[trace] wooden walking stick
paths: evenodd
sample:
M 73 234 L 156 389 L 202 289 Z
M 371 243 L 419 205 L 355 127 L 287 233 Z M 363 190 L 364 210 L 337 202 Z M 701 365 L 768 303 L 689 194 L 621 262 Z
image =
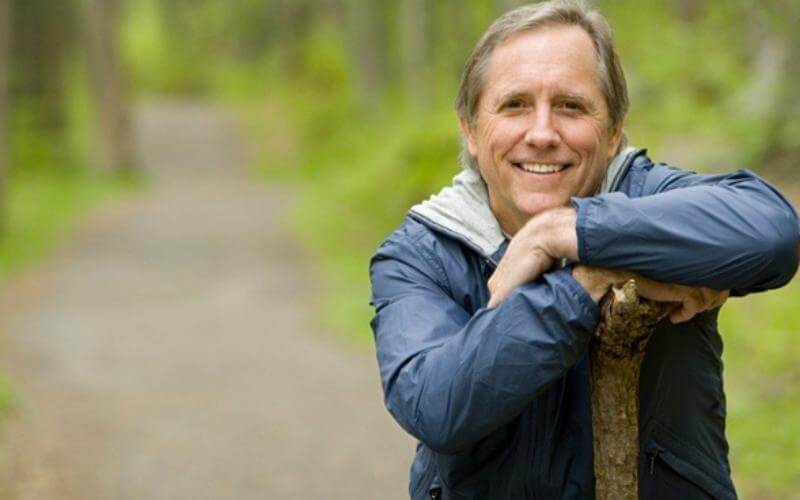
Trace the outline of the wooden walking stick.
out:
M 639 407 L 638 393 L 640 369 L 646 345 L 652 334 L 654 325 L 666 316 L 668 309 L 667 304 L 652 302 L 638 297 L 635 280 L 631 279 L 621 287 L 613 287 L 601 300 L 601 321 L 590 344 L 590 365 L 592 385 L 592 419 L 594 442 L 594 464 L 596 500 L 638 500 L 638 465 L 639 443 L 638 421 Z

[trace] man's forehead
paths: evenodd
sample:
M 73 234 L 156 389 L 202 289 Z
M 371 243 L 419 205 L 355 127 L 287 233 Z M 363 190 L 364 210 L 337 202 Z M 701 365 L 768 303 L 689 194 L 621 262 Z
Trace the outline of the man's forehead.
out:
M 597 60 L 596 50 L 588 34 L 581 27 L 575 26 L 558 25 L 550 27 L 544 27 L 519 33 L 506 40 L 495 49 L 492 55 L 490 66 L 499 65 L 515 65 L 536 63 L 545 64 L 595 67 Z
M 495 93 L 506 93 L 516 91 L 515 87 L 522 87 L 531 82 L 548 83 L 557 83 L 571 87 L 573 92 L 589 85 L 596 85 L 598 65 L 596 51 L 588 34 L 581 27 L 568 25 L 556 25 L 523 32 L 513 36 L 496 48 L 492 55 L 486 76 L 487 87 L 494 87 Z M 592 90 L 587 88 L 583 92 Z
M 557 49 L 589 55 L 596 59 L 595 47 L 590 35 L 583 27 L 574 24 L 558 23 L 535 27 L 523 30 L 511 35 L 498 45 L 494 51 L 507 50 L 520 45 L 534 46 L 543 51 Z

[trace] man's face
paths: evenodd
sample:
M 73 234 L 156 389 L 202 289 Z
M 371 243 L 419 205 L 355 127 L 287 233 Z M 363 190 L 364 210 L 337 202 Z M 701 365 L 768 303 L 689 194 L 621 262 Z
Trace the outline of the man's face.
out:
M 620 140 L 620 130 L 610 130 L 609 113 L 598 79 L 596 50 L 587 33 L 578 26 L 547 27 L 515 35 L 495 49 L 485 75 L 485 87 L 479 103 L 475 122 L 471 127 L 462 122 L 470 154 L 477 157 L 481 174 L 488 187 L 491 207 L 503 230 L 512 235 L 534 215 L 547 209 L 566 205 L 571 196 L 587 196 L 593 194 L 601 183 L 608 162 L 613 157 Z

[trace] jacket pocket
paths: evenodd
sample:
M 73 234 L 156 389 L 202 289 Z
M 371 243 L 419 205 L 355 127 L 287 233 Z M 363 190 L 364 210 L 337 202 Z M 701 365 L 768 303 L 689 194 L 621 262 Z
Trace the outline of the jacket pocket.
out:
M 428 492 L 429 498 L 431 500 L 444 500 L 442 487 L 438 483 L 438 481 L 434 481 L 431 485 Z
M 641 499 L 652 500 L 679 498 L 683 500 L 733 500 L 737 498 L 733 485 L 727 472 L 719 465 L 714 464 L 693 447 L 677 442 L 674 437 L 662 432 L 646 440 L 643 450 L 644 456 L 643 467 L 640 466 L 639 495 Z
M 420 499 L 428 500 L 430 491 L 432 484 L 437 479 L 436 467 L 432 456 L 433 452 L 425 446 L 418 444 L 418 448 L 417 455 L 412 465 L 410 491 L 410 498 L 415 500 Z

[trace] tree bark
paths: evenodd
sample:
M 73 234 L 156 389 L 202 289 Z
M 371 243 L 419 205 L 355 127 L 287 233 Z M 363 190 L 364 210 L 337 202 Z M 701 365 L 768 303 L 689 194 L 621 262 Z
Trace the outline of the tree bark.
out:
M 381 35 L 383 26 L 381 16 L 381 4 L 372 0 L 347 0 L 345 4 L 347 17 L 348 36 L 351 58 L 355 62 L 354 66 L 357 88 L 361 97 L 363 109 L 369 110 L 379 102 L 386 85 L 386 71 L 384 57 L 386 53 Z
M 790 130 L 800 111 L 800 92 L 797 82 L 800 77 L 800 37 L 792 21 L 771 21 L 766 13 L 753 12 L 750 23 L 752 52 L 751 56 L 750 83 L 745 86 L 740 99 L 743 104 L 749 107 L 746 117 L 752 113 L 764 123 L 760 130 L 764 140 L 760 151 L 750 160 L 753 165 L 759 165 L 760 170 L 773 176 L 785 177 L 789 181 L 795 178 L 797 165 L 800 158 L 800 146 Z M 800 19 L 800 7 L 792 2 L 786 2 L 780 14 L 787 20 Z M 742 106 L 737 99 L 731 105 L 742 111 Z
M 403 57 L 404 77 L 406 84 L 406 95 L 413 106 L 424 107 L 428 102 L 428 87 L 426 54 L 427 42 L 427 9 L 425 0 L 407 0 L 397 5 L 400 10 L 402 51 Z
M 638 393 L 640 369 L 646 345 L 652 334 L 653 328 L 668 312 L 665 304 L 651 302 L 637 297 L 635 280 L 630 280 L 619 288 L 612 288 L 601 301 L 601 322 L 590 345 L 590 359 L 592 386 L 592 419 L 594 442 L 594 463 L 596 500 L 638 500 L 638 465 L 639 443 L 638 423 L 639 407 Z
M 135 164 L 131 140 L 128 105 L 118 46 L 118 17 L 119 4 L 118 0 L 92 0 L 89 9 L 89 64 L 90 77 L 93 85 L 97 120 L 98 154 L 98 163 L 105 168 L 122 175 L 130 175 L 135 173 Z
M 40 168 L 44 165 L 64 169 L 75 165 L 74 156 L 69 144 L 67 106 L 67 67 L 69 59 L 76 44 L 78 20 L 76 0 L 10 0 L 12 45 L 14 49 L 9 55 L 13 76 L 10 82 L 16 108 L 21 112 L 23 119 L 15 133 L 25 137 L 24 141 L 30 141 L 31 147 L 20 148 L 20 163 L 14 168 Z
M 8 144 L 9 102 L 8 77 L 10 64 L 9 59 L 10 31 L 11 27 L 10 18 L 10 0 L 0 0 L 0 237 L 4 236 L 6 207 L 6 180 L 8 175 L 9 163 Z

